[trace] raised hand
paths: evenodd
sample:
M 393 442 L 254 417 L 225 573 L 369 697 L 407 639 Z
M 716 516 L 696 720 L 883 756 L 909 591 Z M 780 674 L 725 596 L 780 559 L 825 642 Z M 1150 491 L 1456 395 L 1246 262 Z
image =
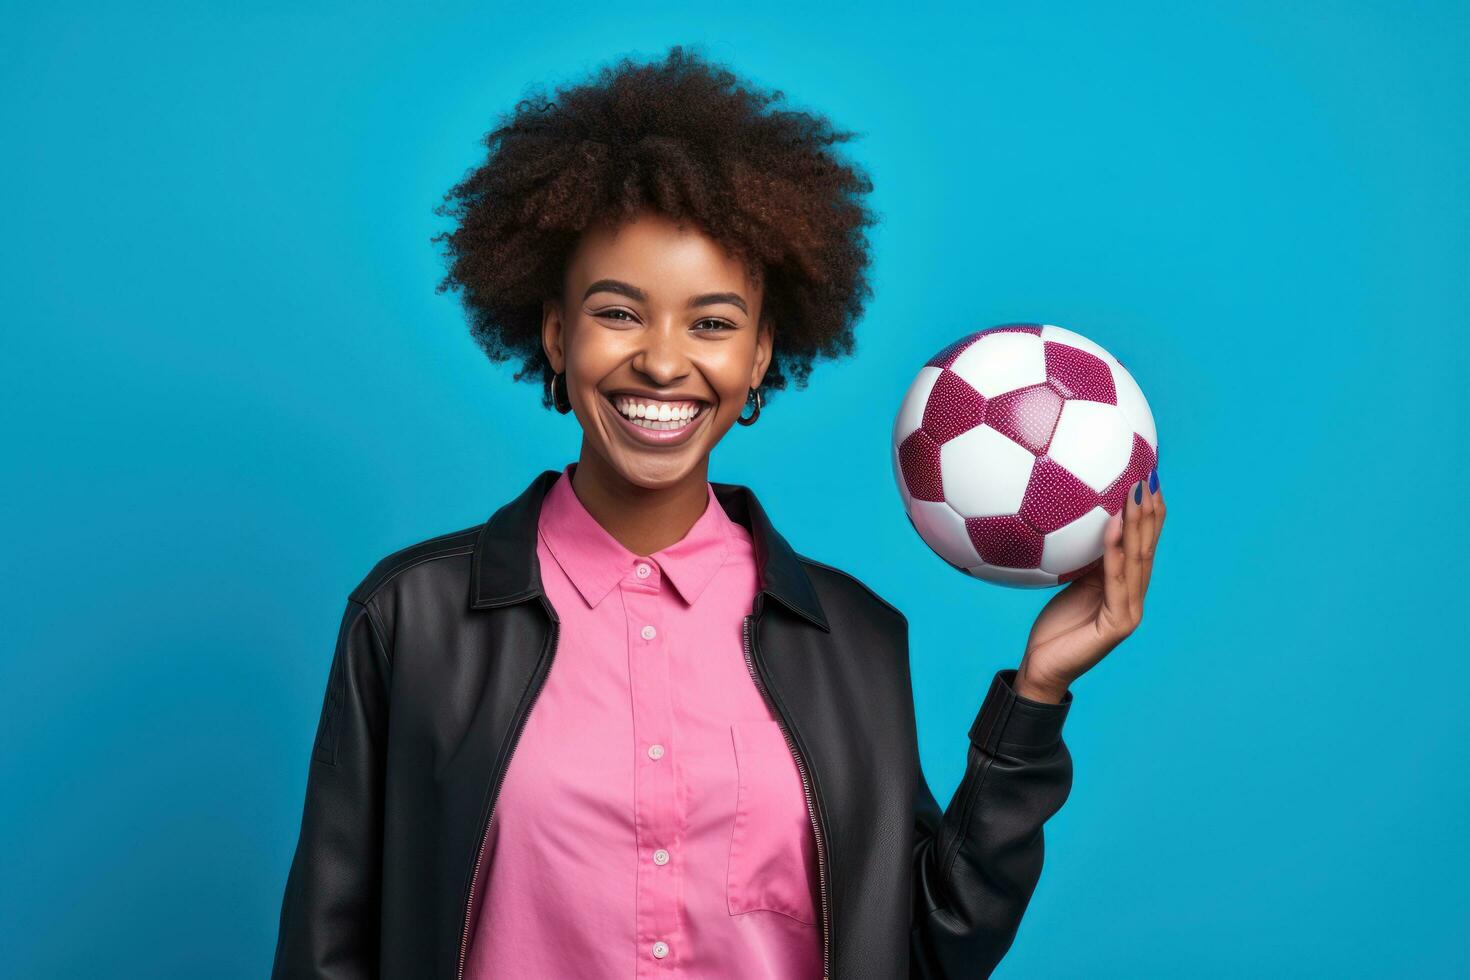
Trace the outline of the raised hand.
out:
M 1016 676 L 1015 689 L 1021 696 L 1041 701 L 1060 702 L 1071 683 L 1089 670 L 1136 629 L 1141 621 L 1156 548 L 1167 511 L 1155 469 L 1131 489 L 1122 511 L 1112 516 L 1105 529 L 1103 563 L 1063 588 L 1042 608 L 1030 632 L 1027 647 Z

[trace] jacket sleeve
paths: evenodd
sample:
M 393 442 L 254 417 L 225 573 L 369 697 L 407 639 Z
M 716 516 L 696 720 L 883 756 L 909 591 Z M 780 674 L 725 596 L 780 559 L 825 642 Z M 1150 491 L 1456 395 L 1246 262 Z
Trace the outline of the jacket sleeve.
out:
M 910 949 L 910 976 L 924 980 L 953 980 L 988 977 L 1011 947 L 1043 866 L 1043 823 L 1062 807 L 1071 789 L 1072 763 L 1060 733 L 1073 696 L 1069 690 L 1059 705 L 1023 698 L 1014 692 L 1015 668 L 996 673 L 969 735 L 966 771 L 947 808 L 942 812 L 919 767 L 915 812 L 913 913 Z
M 276 980 L 371 978 L 377 975 L 383 792 L 383 755 L 387 718 L 388 651 L 369 606 L 350 598 L 341 623 L 329 673 L 323 705 L 309 763 L 302 825 L 284 891 L 272 977 Z

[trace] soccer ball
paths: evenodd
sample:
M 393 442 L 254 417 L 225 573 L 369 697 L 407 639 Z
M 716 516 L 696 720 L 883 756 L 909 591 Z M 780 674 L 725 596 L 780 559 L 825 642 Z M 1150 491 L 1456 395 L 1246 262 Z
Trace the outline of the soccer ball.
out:
M 952 567 L 978 579 L 1019 588 L 1046 588 L 1069 582 L 1101 564 L 1106 521 L 1121 509 L 1132 487 L 1156 465 L 1158 445 L 1154 419 L 1139 386 L 1120 362 L 1095 342 L 1056 325 L 1005 324 L 971 334 L 944 348 L 921 367 L 902 401 L 892 432 L 892 468 L 909 521 L 924 542 Z

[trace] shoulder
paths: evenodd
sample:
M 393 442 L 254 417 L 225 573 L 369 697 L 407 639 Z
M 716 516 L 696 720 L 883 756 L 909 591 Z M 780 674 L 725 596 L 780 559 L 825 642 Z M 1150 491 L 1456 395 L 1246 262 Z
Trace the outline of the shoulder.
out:
M 441 565 L 445 562 L 472 553 L 484 522 L 473 526 L 437 535 L 397 549 L 379 560 L 348 596 L 351 601 L 365 604 L 409 572 L 436 563 Z
M 896 625 L 906 629 L 908 621 L 901 611 L 856 576 L 846 571 L 804 555 L 797 554 L 817 590 L 825 608 L 830 608 L 831 601 L 841 602 L 841 611 L 846 612 L 856 609 L 869 614 L 891 625 Z

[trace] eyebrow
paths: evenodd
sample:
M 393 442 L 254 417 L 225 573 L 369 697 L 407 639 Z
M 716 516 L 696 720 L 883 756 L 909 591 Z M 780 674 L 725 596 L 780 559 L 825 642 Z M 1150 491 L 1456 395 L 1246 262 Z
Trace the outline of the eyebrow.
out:
M 637 286 L 615 279 L 602 279 L 592 283 L 584 294 L 584 300 L 596 292 L 605 291 L 624 295 L 641 302 L 647 302 L 647 294 Z M 746 303 L 739 294 L 731 292 L 720 292 L 699 295 L 691 298 L 687 308 L 727 303 L 735 306 L 745 313 L 749 312 Z

